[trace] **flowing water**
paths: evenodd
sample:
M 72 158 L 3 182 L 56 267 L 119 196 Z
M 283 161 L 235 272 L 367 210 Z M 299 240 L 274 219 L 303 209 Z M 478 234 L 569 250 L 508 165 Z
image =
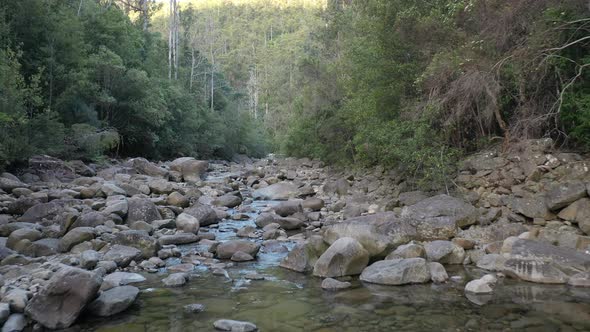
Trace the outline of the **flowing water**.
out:
M 483 272 L 459 267 L 447 267 L 451 281 L 441 285 L 430 284 L 395 287 L 362 284 L 355 278 L 351 289 L 335 292 L 323 291 L 320 287 L 321 279 L 280 268 L 278 264 L 293 244 L 282 242 L 261 250 L 256 262 L 238 263 L 227 269 L 230 277 L 214 275 L 207 268 L 197 266 L 189 283 L 181 288 L 165 288 L 161 281 L 168 274 L 165 269 L 155 274 L 144 274 L 148 281 L 138 285 L 142 290 L 137 301 L 128 311 L 107 319 L 84 317 L 79 325 L 86 331 L 116 332 L 171 331 L 213 331 L 213 321 L 224 318 L 254 322 L 261 331 L 453 331 L 590 331 L 590 289 L 534 284 L 501 279 L 493 295 L 466 297 L 463 291 L 465 283 L 473 278 L 481 276 Z M 250 219 L 241 221 L 223 221 L 214 231 L 220 241 L 236 238 L 235 230 L 254 223 L 257 213 L 249 213 Z M 205 304 L 205 311 L 200 313 L 185 313 L 183 306 L 194 303 Z M 259 211 L 275 202 L 256 202 L 252 205 Z M 245 277 L 253 274 L 264 276 L 264 280 L 252 280 Z M 186 245 L 181 250 L 188 252 L 196 246 Z

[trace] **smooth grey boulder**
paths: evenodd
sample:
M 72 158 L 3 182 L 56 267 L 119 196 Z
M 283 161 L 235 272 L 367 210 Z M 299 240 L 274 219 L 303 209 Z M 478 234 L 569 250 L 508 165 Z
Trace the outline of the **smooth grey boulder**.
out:
M 250 255 L 255 258 L 261 246 L 254 242 L 245 240 L 228 240 L 230 241 L 223 242 L 218 245 L 216 251 L 218 258 L 223 259 L 230 259 L 235 253 L 240 251 Z
M 105 215 L 99 212 L 90 212 L 85 214 L 84 214 L 77 218 L 75 222 L 70 226 L 70 229 L 81 227 L 94 227 L 98 226 L 103 225 L 109 220 Z
M 270 224 L 278 224 L 280 228 L 287 230 L 293 230 L 300 229 L 304 224 L 304 222 L 297 218 L 291 217 L 282 217 L 278 215 L 270 213 L 262 213 L 256 218 L 255 222 L 258 227 L 263 228 Z
M 216 198 L 211 203 L 216 206 L 221 206 L 225 207 L 232 208 L 239 206 L 242 202 L 241 198 L 233 194 L 226 194 Z
M 313 275 L 323 277 L 339 277 L 343 276 L 356 275 L 360 274 L 369 262 L 369 253 L 358 241 L 353 238 L 344 237 L 337 240 L 319 257 L 314 266 Z
M 191 215 L 187 213 L 182 213 L 177 216 L 177 217 L 175 221 L 176 227 L 177 229 L 187 233 L 199 234 L 198 233 L 200 227 L 200 223 L 198 219 L 192 215 Z
M 428 261 L 439 262 L 445 264 L 462 264 L 464 260 L 465 256 L 465 252 L 463 248 L 450 241 L 437 240 L 439 241 L 428 242 L 424 246 L 426 253 L 426 257 Z
M 464 200 L 446 195 L 440 195 L 428 198 L 410 206 L 404 207 L 402 211 L 402 216 L 414 220 L 421 221 L 427 224 L 431 223 L 436 224 L 441 222 L 445 223 L 450 222 L 458 227 L 463 228 L 476 223 L 478 216 L 478 210 L 472 205 Z
M 191 157 L 183 157 L 174 160 L 170 164 L 170 169 L 177 172 L 181 174 L 183 179 L 185 182 L 196 183 L 200 181 L 207 171 L 209 165 L 207 161 L 203 161 L 197 160 Z
M 397 259 L 380 261 L 376 262 L 364 269 L 359 279 L 364 282 L 387 285 L 401 285 L 417 283 L 425 283 L 431 280 L 430 268 L 426 260 L 422 258 L 411 258 L 407 259 Z
M 139 293 L 139 289 L 132 286 L 118 286 L 102 292 L 94 301 L 89 304 L 88 311 L 95 316 L 106 317 L 111 316 L 126 310 L 131 306 L 136 299 Z
M 416 258 L 426 258 L 426 252 L 423 246 L 419 244 L 413 243 L 407 243 L 409 244 L 402 245 L 398 247 L 392 252 L 388 255 L 387 255 L 385 259 L 395 259 Z
M 148 232 L 139 230 L 127 230 L 116 233 L 112 241 L 113 244 L 121 245 L 135 248 L 141 251 L 141 258 L 148 259 L 151 257 L 156 256 L 158 249 L 159 251 L 160 246 L 156 239 L 150 236 Z
M 89 241 L 95 238 L 95 232 L 94 228 L 88 227 L 79 227 L 71 230 L 67 233 L 60 239 L 59 248 L 60 252 L 68 252 L 76 245 L 86 241 Z
M 188 277 L 186 273 L 173 273 L 161 281 L 167 286 L 170 287 L 179 287 L 185 284 L 186 284 L 187 280 Z
M 136 273 L 124 272 L 115 272 L 105 276 L 101 286 L 101 290 L 107 290 L 115 287 L 128 285 L 135 283 L 141 283 L 147 279 L 141 275 Z
M 496 277 L 494 275 L 488 274 L 479 279 L 473 280 L 466 284 L 465 288 L 465 292 L 477 294 L 488 294 L 493 292 L 493 288 L 497 281 Z
M 219 219 L 214 209 L 207 205 L 199 203 L 197 203 L 189 208 L 184 210 L 183 212 L 197 219 L 200 226 L 207 226 L 218 223 Z
M 348 282 L 344 282 L 331 278 L 327 278 L 322 281 L 321 286 L 322 289 L 330 291 L 335 291 L 350 288 L 352 283 Z
M 298 193 L 298 188 L 293 184 L 286 182 L 280 182 L 266 187 L 255 190 L 252 194 L 252 198 L 259 200 L 287 200 L 296 197 Z
M 285 217 L 290 216 L 296 213 L 300 213 L 303 212 L 303 208 L 301 204 L 301 201 L 286 201 L 278 204 L 273 207 L 273 209 L 278 216 Z
M 320 235 L 313 235 L 304 243 L 297 244 L 281 262 L 280 267 L 299 272 L 311 272 L 322 253 L 326 251 L 328 247 Z
M 161 246 L 166 245 L 175 244 L 175 245 L 192 243 L 197 242 L 201 239 L 195 234 L 193 233 L 175 233 L 177 234 L 167 235 L 161 236 L 158 240 Z
M 446 282 L 449 278 L 449 277 L 443 265 L 437 262 L 429 262 L 428 265 L 430 270 L 431 278 L 432 282 L 437 283 L 442 283 Z
M 8 317 L 6 321 L 2 327 L 2 332 L 19 332 L 24 330 L 27 324 L 26 320 L 25 315 L 24 315 L 20 313 L 13 313 Z
M 142 256 L 142 252 L 138 249 L 132 247 L 120 245 L 113 245 L 104 255 L 102 260 L 108 261 L 112 261 L 116 263 L 120 267 L 125 267 L 129 265 L 133 261 L 139 261 Z
M 26 308 L 27 315 L 45 327 L 51 329 L 55 329 L 66 328 L 72 325 L 89 302 L 94 299 L 100 287 L 102 280 L 97 274 L 77 268 L 62 266 L 60 270 L 55 273 L 40 292 L 33 296 Z

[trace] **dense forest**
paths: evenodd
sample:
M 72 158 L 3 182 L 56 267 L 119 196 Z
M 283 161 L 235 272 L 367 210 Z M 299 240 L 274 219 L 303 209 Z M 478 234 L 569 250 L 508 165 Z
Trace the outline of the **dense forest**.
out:
M 492 144 L 503 144 L 506 149 L 521 138 L 550 137 L 560 146 L 586 150 L 590 145 L 590 8 L 586 0 L 368 0 L 203 0 L 195 1 L 106 0 L 24 1 L 2 1 L 0 8 L 0 162 L 5 165 L 40 152 L 65 158 L 100 159 L 101 155 L 140 156 L 156 159 L 189 156 L 204 158 L 230 158 L 237 153 L 260 156 L 271 150 L 293 156 L 318 158 L 333 164 L 396 167 L 412 177 L 434 183 L 452 171 L 458 156 Z

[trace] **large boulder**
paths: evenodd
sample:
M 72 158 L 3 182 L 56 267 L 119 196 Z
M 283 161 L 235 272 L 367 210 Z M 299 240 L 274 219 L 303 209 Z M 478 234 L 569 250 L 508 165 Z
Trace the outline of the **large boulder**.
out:
M 109 220 L 104 214 L 98 212 L 91 212 L 84 214 L 78 218 L 77 218 L 70 228 L 85 227 L 94 227 L 102 225 Z
M 177 216 L 175 223 L 177 229 L 187 233 L 190 233 L 197 234 L 199 230 L 200 226 L 199 220 L 195 217 L 187 213 L 181 213 L 181 214 Z
M 538 241 L 516 238 L 510 238 L 505 240 L 502 249 L 502 253 L 508 258 L 504 263 L 503 272 L 508 275 L 528 281 L 542 283 L 555 283 L 560 284 L 567 283 L 570 277 L 580 273 L 590 271 L 590 255 L 570 248 L 554 246 L 549 243 Z
M 142 253 L 139 249 L 132 247 L 121 245 L 113 245 L 104 255 L 102 260 L 108 261 L 112 261 L 116 263 L 120 267 L 125 267 L 129 265 L 133 261 L 138 261 L 142 258 Z
M 150 237 L 146 231 L 134 230 L 125 230 L 115 234 L 111 242 L 114 244 L 126 246 L 135 248 L 141 251 L 141 258 L 148 259 L 156 255 L 159 248 L 159 244 L 154 238 Z
M 364 282 L 387 285 L 400 285 L 416 283 L 425 283 L 431 280 L 430 268 L 426 260 L 422 258 L 411 258 L 407 259 L 403 259 L 385 260 L 376 262 L 364 269 L 359 279 Z
M 200 226 L 207 226 L 218 223 L 219 219 L 217 214 L 214 209 L 207 205 L 199 203 L 197 203 L 189 208 L 184 210 L 184 213 L 190 215 L 198 220 Z
M 149 199 L 133 197 L 128 199 L 128 209 L 127 224 L 131 225 L 137 221 L 144 221 L 149 223 L 155 220 L 161 220 L 162 218 L 157 208 L 153 202 Z
M 60 270 L 55 273 L 40 292 L 34 295 L 26 307 L 26 312 L 33 320 L 50 329 L 59 329 L 66 328 L 72 325 L 89 302 L 94 299 L 100 287 L 102 281 L 99 275 L 91 272 L 76 268 L 62 266 Z
M 18 243 L 23 240 L 28 240 L 32 242 L 37 240 L 41 238 L 42 236 L 41 232 L 35 229 L 31 228 L 22 228 L 14 231 L 9 235 L 6 241 L 6 246 L 7 248 L 15 250 Z
M 421 201 L 414 205 L 405 207 L 402 211 L 402 216 L 412 220 L 421 221 L 425 224 L 436 224 L 445 223 L 453 224 L 457 227 L 463 228 L 476 223 L 478 216 L 478 211 L 474 206 L 464 200 L 446 195 L 438 195 Z M 438 234 L 434 231 L 433 236 L 444 236 L 444 234 Z
M 297 244 L 281 262 L 280 265 L 281 267 L 299 272 L 311 272 L 313 269 L 319 257 L 326 251 L 328 247 L 320 235 L 313 235 L 304 243 Z
M 282 217 L 286 217 L 294 214 L 297 213 L 303 212 L 301 201 L 285 201 L 287 202 L 282 202 L 273 207 L 274 210 L 276 214 Z
M 509 205 L 512 210 L 526 217 L 533 219 L 537 218 L 549 220 L 551 219 L 551 213 L 547 207 L 542 197 L 533 196 L 531 197 L 514 197 L 509 201 Z
M 132 286 L 120 286 L 102 292 L 99 297 L 92 302 L 88 307 L 89 312 L 94 315 L 104 317 L 111 316 L 124 311 L 132 305 L 139 293 L 139 289 Z
M 433 262 L 439 262 L 445 264 L 462 264 L 464 260 L 465 256 L 465 252 L 463 248 L 459 246 L 452 242 L 448 241 L 439 240 L 437 241 L 429 242 L 424 245 L 427 260 Z
M 76 178 L 77 176 L 74 169 L 68 165 L 62 160 L 45 155 L 38 155 L 30 158 L 29 161 L 29 167 L 28 172 L 37 176 L 44 182 L 69 182 Z
M 20 188 L 26 188 L 29 186 L 19 181 L 3 177 L 0 177 L 0 189 L 10 193 L 11 192 L 15 189 Z
M 578 224 L 581 230 L 585 233 L 590 235 L 590 198 L 581 198 L 559 212 L 558 217 L 565 220 Z
M 166 169 L 160 167 L 150 162 L 144 158 L 133 158 L 135 159 L 130 159 L 128 163 L 140 174 L 142 174 L 154 177 L 158 177 L 167 178 L 169 173 Z
M 57 216 L 64 212 L 69 208 L 79 203 L 79 201 L 72 199 L 58 199 L 47 203 L 43 203 L 34 205 L 25 212 L 19 219 L 21 222 L 38 223 L 44 219 L 49 220 L 53 220 Z
M 570 182 L 566 183 L 562 183 L 554 185 L 545 195 L 545 202 L 548 208 L 553 211 L 567 206 L 571 203 L 579 199 L 587 196 L 586 187 L 585 183 L 579 182 Z
M 369 261 L 369 253 L 355 238 L 345 237 L 337 240 L 323 253 L 315 263 L 313 273 L 315 276 L 328 277 L 337 277 L 360 274 L 367 265 Z
M 189 157 L 182 157 L 184 158 L 179 158 L 171 162 L 170 167 L 171 170 L 178 172 L 182 175 L 184 181 L 194 183 L 200 181 L 207 171 L 209 165 L 207 161 L 202 161 Z
M 218 245 L 216 251 L 218 258 L 223 259 L 230 259 L 236 252 L 240 251 L 248 254 L 255 258 L 261 246 L 253 242 L 245 240 L 229 240 Z
M 287 200 L 296 197 L 298 193 L 298 189 L 296 185 L 286 182 L 280 182 L 266 187 L 255 190 L 252 194 L 252 198 L 259 200 Z
M 211 203 L 216 206 L 221 206 L 231 208 L 238 206 L 242 203 L 242 199 L 239 197 L 233 194 L 226 194 L 216 198 Z
M 326 183 L 323 187 L 323 191 L 328 194 L 336 194 L 340 196 L 343 196 L 347 194 L 350 188 L 350 184 L 347 179 L 343 178 L 342 178 L 335 181 L 331 181 Z
M 71 250 L 74 246 L 83 242 L 93 240 L 96 234 L 94 228 L 88 227 L 79 227 L 73 229 L 67 233 L 60 239 L 59 248 L 60 252 L 67 252 Z
M 277 215 L 270 213 L 261 213 L 257 218 L 255 222 L 258 227 L 263 228 L 268 225 L 275 223 L 279 225 L 281 229 L 289 230 L 293 230 L 300 229 L 304 224 L 304 222 L 297 218 L 291 217 L 281 217 Z
M 175 233 L 177 234 L 167 235 L 161 236 L 158 240 L 158 242 L 162 245 L 166 245 L 175 244 L 175 245 L 192 243 L 197 242 L 201 239 L 194 233 Z
M 453 221 L 435 220 L 414 220 L 401 218 L 393 212 L 384 212 L 348 219 L 343 222 L 325 226 L 323 236 L 325 241 L 330 244 L 343 237 L 350 237 L 355 239 L 360 242 L 369 253 L 371 257 L 384 257 L 389 253 L 400 245 L 405 244 L 413 240 L 419 240 L 423 241 L 436 240 L 441 238 L 446 239 L 456 233 L 457 228 Z

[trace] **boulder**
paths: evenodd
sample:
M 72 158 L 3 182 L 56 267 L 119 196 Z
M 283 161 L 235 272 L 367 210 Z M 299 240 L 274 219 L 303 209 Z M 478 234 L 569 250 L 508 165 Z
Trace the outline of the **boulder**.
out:
M 315 276 L 328 277 L 337 277 L 360 274 L 367 265 L 369 261 L 369 253 L 361 244 L 361 243 L 353 238 L 345 237 L 337 240 L 323 253 L 315 263 L 313 273 Z
M 108 221 L 107 217 L 103 214 L 99 212 L 91 212 L 84 214 L 77 218 L 75 222 L 70 226 L 70 229 L 81 227 L 94 227 L 98 226 L 103 225 Z
M 426 260 L 422 258 L 411 258 L 407 259 L 403 259 L 385 260 L 376 262 L 364 269 L 359 279 L 364 282 L 387 285 L 400 285 L 416 283 L 425 283 L 431 280 L 430 268 Z
M 301 228 L 304 224 L 304 222 L 297 218 L 291 217 L 281 217 L 275 214 L 269 213 L 261 213 L 257 218 L 255 222 L 258 227 L 263 228 L 270 224 L 278 224 L 280 228 L 287 230 L 293 230 Z
M 266 187 L 255 190 L 252 194 L 252 198 L 260 200 L 287 200 L 296 197 L 298 193 L 298 188 L 293 184 L 285 182 L 280 182 Z
M 34 205 L 25 212 L 19 219 L 21 222 L 38 223 L 44 220 L 53 220 L 57 216 L 65 212 L 69 208 L 80 203 L 78 200 L 70 199 L 57 199 L 47 203 L 43 203 Z
M 181 174 L 185 182 L 197 183 L 203 178 L 208 169 L 209 165 L 207 161 L 202 161 L 189 157 L 182 157 L 184 158 L 179 158 L 171 162 L 170 169 L 177 172 Z
M 130 159 L 128 163 L 134 168 L 137 173 L 146 175 L 154 177 L 158 177 L 167 178 L 168 176 L 168 172 L 167 170 L 156 165 L 150 162 L 144 158 L 134 158 Z
M 102 280 L 97 274 L 77 268 L 62 266 L 49 280 L 43 289 L 31 299 L 26 308 L 26 312 L 33 320 L 50 329 L 57 329 L 66 328 L 72 325 L 89 302 L 94 299 L 101 284 Z
M 273 208 L 276 214 L 282 217 L 285 217 L 290 216 L 296 213 L 299 213 L 303 212 L 303 207 L 302 209 L 301 201 L 285 201 L 287 202 L 282 202 L 274 206 Z
M 399 246 L 384 259 L 395 259 L 416 258 L 422 258 L 426 257 L 426 252 L 423 246 L 419 244 L 413 243 L 407 243 L 409 244 Z
M 94 250 L 84 250 L 80 255 L 80 267 L 84 268 L 85 269 L 90 270 L 95 268 L 100 259 L 100 254 Z
M 185 244 L 197 242 L 201 239 L 195 234 L 193 233 L 176 233 L 178 234 L 167 235 L 161 236 L 158 240 L 161 246 L 174 244 L 175 245 Z
M 128 209 L 127 224 L 130 225 L 137 221 L 144 221 L 149 223 L 155 220 L 161 220 L 162 218 L 157 208 L 153 202 L 149 199 L 133 197 L 128 199 Z
M 101 292 L 99 297 L 89 304 L 88 311 L 93 315 L 103 317 L 111 316 L 124 311 L 132 305 L 139 293 L 139 289 L 132 286 L 120 286 Z
M 112 201 L 107 201 L 107 205 L 103 211 L 104 214 L 107 215 L 114 214 L 118 216 L 123 218 L 127 215 L 129 208 L 128 202 L 125 198 L 120 200 Z
M 104 195 L 108 197 L 120 195 L 124 196 L 128 194 L 126 190 L 113 183 L 107 182 L 101 186 L 101 190 Z
M 214 328 L 218 330 L 224 331 L 241 332 L 254 332 L 259 330 L 256 325 L 252 323 L 243 321 L 230 320 L 226 319 L 222 319 L 214 322 Z
M 0 190 L 3 190 L 9 193 L 18 188 L 26 188 L 29 186 L 17 180 L 15 180 L 3 177 L 0 177 Z
M 33 242 L 26 246 L 18 250 L 21 254 L 26 255 L 32 257 L 41 257 L 54 255 L 60 253 L 59 243 L 60 245 L 60 240 L 55 238 L 44 238 L 46 239 L 41 239 Z
M 328 247 L 320 235 L 313 235 L 304 243 L 297 244 L 281 262 L 280 265 L 281 267 L 299 272 L 311 272 L 322 253 L 326 251 Z
M 167 198 L 167 204 L 173 206 L 185 208 L 189 206 L 189 201 L 187 197 L 178 192 L 172 192 Z
M 347 194 L 350 188 L 350 184 L 347 179 L 343 178 L 340 179 L 335 181 L 331 181 L 327 183 L 323 186 L 323 191 L 328 194 L 336 194 L 340 196 L 343 196 Z
M 428 265 L 430 270 L 431 278 L 432 282 L 437 283 L 442 283 L 446 282 L 449 278 L 447 273 L 443 265 L 437 262 L 429 262 Z
M 350 288 L 352 283 L 348 282 L 342 282 L 332 278 L 327 278 L 322 281 L 321 286 L 322 289 L 330 291 L 335 291 L 343 289 Z
M 421 201 L 411 206 L 404 207 L 402 211 L 402 216 L 414 220 L 427 224 L 431 224 L 448 223 L 453 224 L 457 227 L 463 228 L 476 223 L 478 218 L 478 210 L 469 203 L 461 199 L 445 195 L 438 195 Z
M 195 217 L 187 213 L 181 213 L 181 214 L 177 216 L 175 223 L 176 223 L 176 227 L 177 229 L 187 233 L 199 234 L 198 233 L 200 226 L 199 220 Z
M 439 262 L 445 264 L 462 264 L 464 260 L 465 256 L 465 252 L 463 248 L 457 245 L 450 241 L 437 240 L 439 241 L 428 242 L 424 245 L 427 260 L 433 262 Z
M 319 198 L 308 198 L 301 202 L 302 207 L 305 209 L 309 209 L 313 211 L 320 211 L 325 205 L 325 201 Z
M 141 258 L 145 259 L 149 259 L 151 257 L 156 256 L 157 252 L 159 249 L 159 244 L 154 238 L 150 237 L 146 231 L 134 230 L 126 230 L 114 234 L 114 238 L 112 240 L 113 244 L 121 245 L 135 248 L 141 251 Z
M 74 169 L 68 165 L 62 160 L 45 155 L 39 155 L 29 158 L 29 172 L 39 177 L 42 182 L 52 182 L 56 183 L 63 182 L 69 182 L 76 178 L 77 176 Z
M 216 206 L 221 206 L 225 207 L 232 208 L 239 206 L 242 202 L 241 198 L 235 195 L 231 194 L 226 194 L 216 198 L 211 203 Z
M 27 305 L 28 299 L 27 291 L 20 288 L 12 288 L 7 291 L 2 298 L 3 303 L 8 303 L 11 312 L 15 312 L 22 313 Z
M 24 330 L 27 325 L 27 321 L 24 314 L 18 313 L 14 313 L 9 316 L 8 317 L 6 321 L 2 327 L 2 332 L 19 332 Z
M 545 195 L 545 201 L 546 205 L 550 210 L 554 211 L 562 208 L 567 206 L 571 203 L 579 199 L 587 196 L 586 188 L 586 184 L 579 182 L 571 182 L 567 183 L 560 183 L 553 186 Z
M 104 277 L 103 282 L 101 286 L 101 290 L 107 290 L 115 287 L 128 285 L 135 283 L 141 283 L 147 279 L 141 275 L 136 273 L 122 272 L 115 272 L 110 274 L 109 274 Z
M 188 277 L 186 273 L 173 273 L 161 281 L 167 286 L 170 287 L 178 287 L 183 285 L 186 284 L 187 280 Z
M 69 252 L 74 246 L 83 242 L 92 240 L 95 236 L 95 232 L 94 228 L 88 227 L 79 227 L 71 230 L 67 233 L 60 239 L 59 246 L 59 250 L 62 252 Z
M 12 232 L 8 237 L 6 241 L 6 246 L 7 248 L 15 250 L 17 243 L 23 240 L 28 240 L 32 242 L 37 240 L 41 238 L 43 234 L 37 230 L 30 228 L 22 228 Z
M 218 223 L 218 218 L 217 214 L 214 209 L 207 205 L 199 203 L 197 203 L 189 208 L 184 210 L 184 214 L 185 213 L 197 219 L 201 227 L 202 226 L 207 226 Z
M 216 249 L 217 257 L 221 259 L 230 259 L 236 252 L 241 251 L 255 258 L 260 248 L 260 246 L 254 242 L 249 241 L 245 240 L 230 240 L 219 244 Z
M 509 257 L 504 264 L 503 272 L 510 276 L 533 282 L 562 284 L 567 282 L 570 277 L 579 273 L 590 271 L 590 255 L 583 253 L 571 248 L 558 247 L 545 242 L 515 238 L 506 239 L 502 248 L 502 253 Z
M 496 282 L 496 276 L 489 274 L 481 278 L 473 280 L 466 284 L 465 288 L 465 292 L 477 294 L 488 294 L 493 292 L 493 287 Z
M 550 220 L 552 216 L 544 201 L 541 197 L 514 197 L 509 201 L 509 205 L 512 210 L 526 217 L 533 219 L 537 218 L 541 219 Z
M 240 251 L 236 251 L 231 257 L 231 260 L 235 262 L 243 262 L 250 261 L 254 260 L 254 256 L 253 258 L 250 254 Z
M 122 245 L 113 245 L 104 255 L 102 260 L 108 261 L 112 261 L 116 263 L 120 267 L 125 267 L 129 265 L 133 261 L 139 261 L 142 256 L 142 251 L 133 247 L 126 246 Z

